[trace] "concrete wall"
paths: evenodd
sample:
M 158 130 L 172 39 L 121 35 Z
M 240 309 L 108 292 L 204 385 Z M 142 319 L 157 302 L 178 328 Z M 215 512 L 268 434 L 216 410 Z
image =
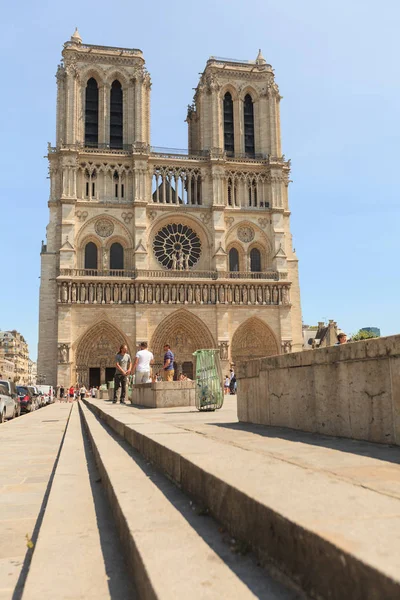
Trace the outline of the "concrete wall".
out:
M 400 335 L 351 343 L 344 345 L 254 360 L 240 364 L 237 370 L 238 382 L 238 417 L 240 421 L 275 426 L 281 426 L 306 431 L 383 443 L 400 445 Z

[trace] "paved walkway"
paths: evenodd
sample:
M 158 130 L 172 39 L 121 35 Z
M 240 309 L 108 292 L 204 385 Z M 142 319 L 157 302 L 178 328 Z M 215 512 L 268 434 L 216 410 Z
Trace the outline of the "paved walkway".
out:
M 32 551 L 28 550 L 26 536 L 35 541 L 40 526 L 46 495 L 66 428 L 72 405 L 64 403 L 57 403 L 0 425 L 0 447 L 1 451 L 0 474 L 0 600 L 10 599 L 16 588 L 18 593 L 21 573 L 27 571 Z

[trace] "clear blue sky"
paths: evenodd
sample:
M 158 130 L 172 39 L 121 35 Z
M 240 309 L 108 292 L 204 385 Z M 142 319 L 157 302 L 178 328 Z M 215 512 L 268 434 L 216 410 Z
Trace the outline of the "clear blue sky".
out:
M 152 141 L 153 145 L 187 148 L 186 108 L 209 55 L 255 60 L 259 47 L 273 66 L 283 99 L 281 106 L 284 154 L 292 160 L 291 208 L 294 243 L 299 259 L 303 320 L 309 324 L 333 317 L 349 334 L 364 326 L 379 326 L 384 335 L 399 333 L 398 299 L 400 292 L 397 254 L 399 237 L 398 166 L 400 130 L 399 104 L 400 8 L 399 0 L 384 0 L 378 4 L 369 0 L 338 0 L 329 3 L 318 0 L 252 0 L 203 0 L 199 3 L 177 0 L 166 2 L 99 1 L 71 0 L 67 3 L 22 0 L 3 3 L 0 47 L 2 82 L 0 99 L 1 163 L 1 262 L 0 329 L 19 329 L 29 342 L 31 357 L 36 358 L 40 261 L 40 244 L 48 219 L 48 192 L 46 144 L 55 140 L 55 74 L 63 43 L 69 39 L 77 25 L 85 43 L 142 48 L 152 79 Z

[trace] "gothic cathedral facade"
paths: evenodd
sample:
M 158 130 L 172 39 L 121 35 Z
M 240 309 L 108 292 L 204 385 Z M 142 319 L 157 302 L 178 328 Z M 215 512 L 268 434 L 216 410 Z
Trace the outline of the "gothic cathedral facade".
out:
M 188 109 L 188 152 L 150 146 L 150 79 L 141 50 L 83 44 L 77 30 L 62 50 L 63 60 L 57 71 L 57 118 L 56 145 L 48 150 L 50 179 L 49 222 L 41 253 L 38 375 L 44 383 L 66 386 L 77 382 L 97 386 L 113 377 L 115 352 L 125 342 L 132 356 L 141 341 L 147 341 L 158 362 L 162 361 L 163 345 L 169 343 L 176 356 L 177 370 L 193 375 L 193 351 L 202 348 L 219 348 L 224 372 L 239 360 L 302 350 L 301 310 L 297 258 L 292 247 L 288 193 L 290 164 L 281 153 L 280 96 L 273 71 L 260 52 L 253 62 L 210 57 L 196 87 L 193 104 Z

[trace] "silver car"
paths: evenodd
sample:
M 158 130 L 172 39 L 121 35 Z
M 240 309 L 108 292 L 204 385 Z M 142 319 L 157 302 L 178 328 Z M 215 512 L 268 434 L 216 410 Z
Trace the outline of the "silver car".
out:
M 14 400 L 10 395 L 8 389 L 4 386 L 0 384 L 0 423 L 4 423 L 6 419 L 11 419 L 17 416 L 16 408 Z

